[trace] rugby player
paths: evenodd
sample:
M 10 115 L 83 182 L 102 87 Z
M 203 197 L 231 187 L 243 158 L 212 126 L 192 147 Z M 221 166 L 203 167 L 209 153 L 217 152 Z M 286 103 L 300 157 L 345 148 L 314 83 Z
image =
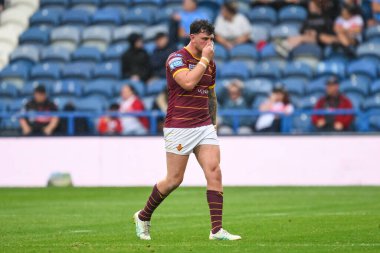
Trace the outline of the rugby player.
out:
M 231 234 L 222 228 L 223 195 L 222 176 L 220 166 L 220 150 L 216 130 L 217 102 L 214 87 L 215 87 L 216 67 L 213 60 L 214 52 L 214 26 L 205 20 L 195 20 L 190 27 L 190 41 L 187 46 L 169 55 L 166 64 L 166 74 L 168 90 L 168 107 L 164 129 L 164 136 L 166 149 L 167 169 L 167 176 L 155 185 L 144 208 L 134 214 L 137 236 L 143 240 L 150 240 L 150 222 L 153 212 L 166 197 L 181 184 L 190 154 L 194 153 L 204 173 L 207 183 L 207 190 L 206 194 L 210 212 L 211 222 L 210 240 L 240 240 L 240 236 Z

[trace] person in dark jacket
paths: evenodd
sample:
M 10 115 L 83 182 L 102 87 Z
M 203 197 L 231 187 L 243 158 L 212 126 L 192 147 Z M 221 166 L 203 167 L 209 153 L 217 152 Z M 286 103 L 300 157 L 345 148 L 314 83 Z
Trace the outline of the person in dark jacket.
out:
M 156 46 L 150 59 L 153 75 L 153 77 L 164 78 L 165 78 L 166 74 L 165 64 L 168 57 L 173 51 L 176 51 L 176 46 L 169 43 L 169 38 L 167 34 L 162 32 L 159 32 L 155 37 L 155 44 Z
M 130 48 L 126 51 L 122 57 L 122 71 L 124 78 L 129 78 L 133 80 L 140 81 L 144 81 L 148 80 L 151 75 L 150 57 L 144 47 L 142 36 L 139 34 L 134 33 L 130 35 L 129 39 Z
M 339 82 L 337 77 L 333 76 L 334 77 L 329 78 L 326 85 L 326 95 L 320 98 L 313 109 L 318 110 L 327 110 L 348 109 L 352 109 L 352 104 L 350 100 L 345 96 L 339 92 Z M 345 131 L 350 130 L 351 124 L 354 118 L 353 115 L 315 115 L 311 118 L 314 125 L 318 131 Z

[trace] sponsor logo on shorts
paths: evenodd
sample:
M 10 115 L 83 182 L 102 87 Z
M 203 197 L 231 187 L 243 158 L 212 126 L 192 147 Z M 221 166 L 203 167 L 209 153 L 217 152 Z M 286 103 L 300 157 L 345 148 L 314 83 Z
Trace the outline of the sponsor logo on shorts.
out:
M 168 64 L 171 70 L 174 70 L 176 68 L 181 67 L 186 65 L 184 63 L 182 59 L 183 58 L 177 57 L 173 58 L 168 62 Z
M 178 151 L 181 151 L 183 148 L 184 147 L 180 144 L 176 147 Z

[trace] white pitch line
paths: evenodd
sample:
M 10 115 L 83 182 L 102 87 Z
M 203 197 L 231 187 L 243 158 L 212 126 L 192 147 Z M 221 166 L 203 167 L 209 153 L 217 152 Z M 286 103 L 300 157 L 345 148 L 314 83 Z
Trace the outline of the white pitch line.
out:
M 72 230 L 67 232 L 71 233 L 90 233 L 94 231 L 92 230 Z

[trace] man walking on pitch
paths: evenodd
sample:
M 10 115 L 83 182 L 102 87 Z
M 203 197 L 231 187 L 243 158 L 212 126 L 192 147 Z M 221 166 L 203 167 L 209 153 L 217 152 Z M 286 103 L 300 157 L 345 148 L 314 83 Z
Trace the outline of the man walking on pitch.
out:
M 169 55 L 166 64 L 166 74 L 168 90 L 168 107 L 164 130 L 167 165 L 167 176 L 156 184 L 144 208 L 134 214 L 137 236 L 143 240 L 150 240 L 150 220 L 154 211 L 167 196 L 181 184 L 190 154 L 193 152 L 204 172 L 207 182 L 207 199 L 210 211 L 211 225 L 210 240 L 240 240 L 240 236 L 230 234 L 222 228 L 223 191 L 221 170 L 219 166 L 220 160 L 220 151 L 216 131 L 216 116 L 217 102 L 214 89 L 215 85 L 216 67 L 213 60 L 214 52 L 214 26 L 205 20 L 197 20 L 190 25 L 190 41 L 187 46 Z

